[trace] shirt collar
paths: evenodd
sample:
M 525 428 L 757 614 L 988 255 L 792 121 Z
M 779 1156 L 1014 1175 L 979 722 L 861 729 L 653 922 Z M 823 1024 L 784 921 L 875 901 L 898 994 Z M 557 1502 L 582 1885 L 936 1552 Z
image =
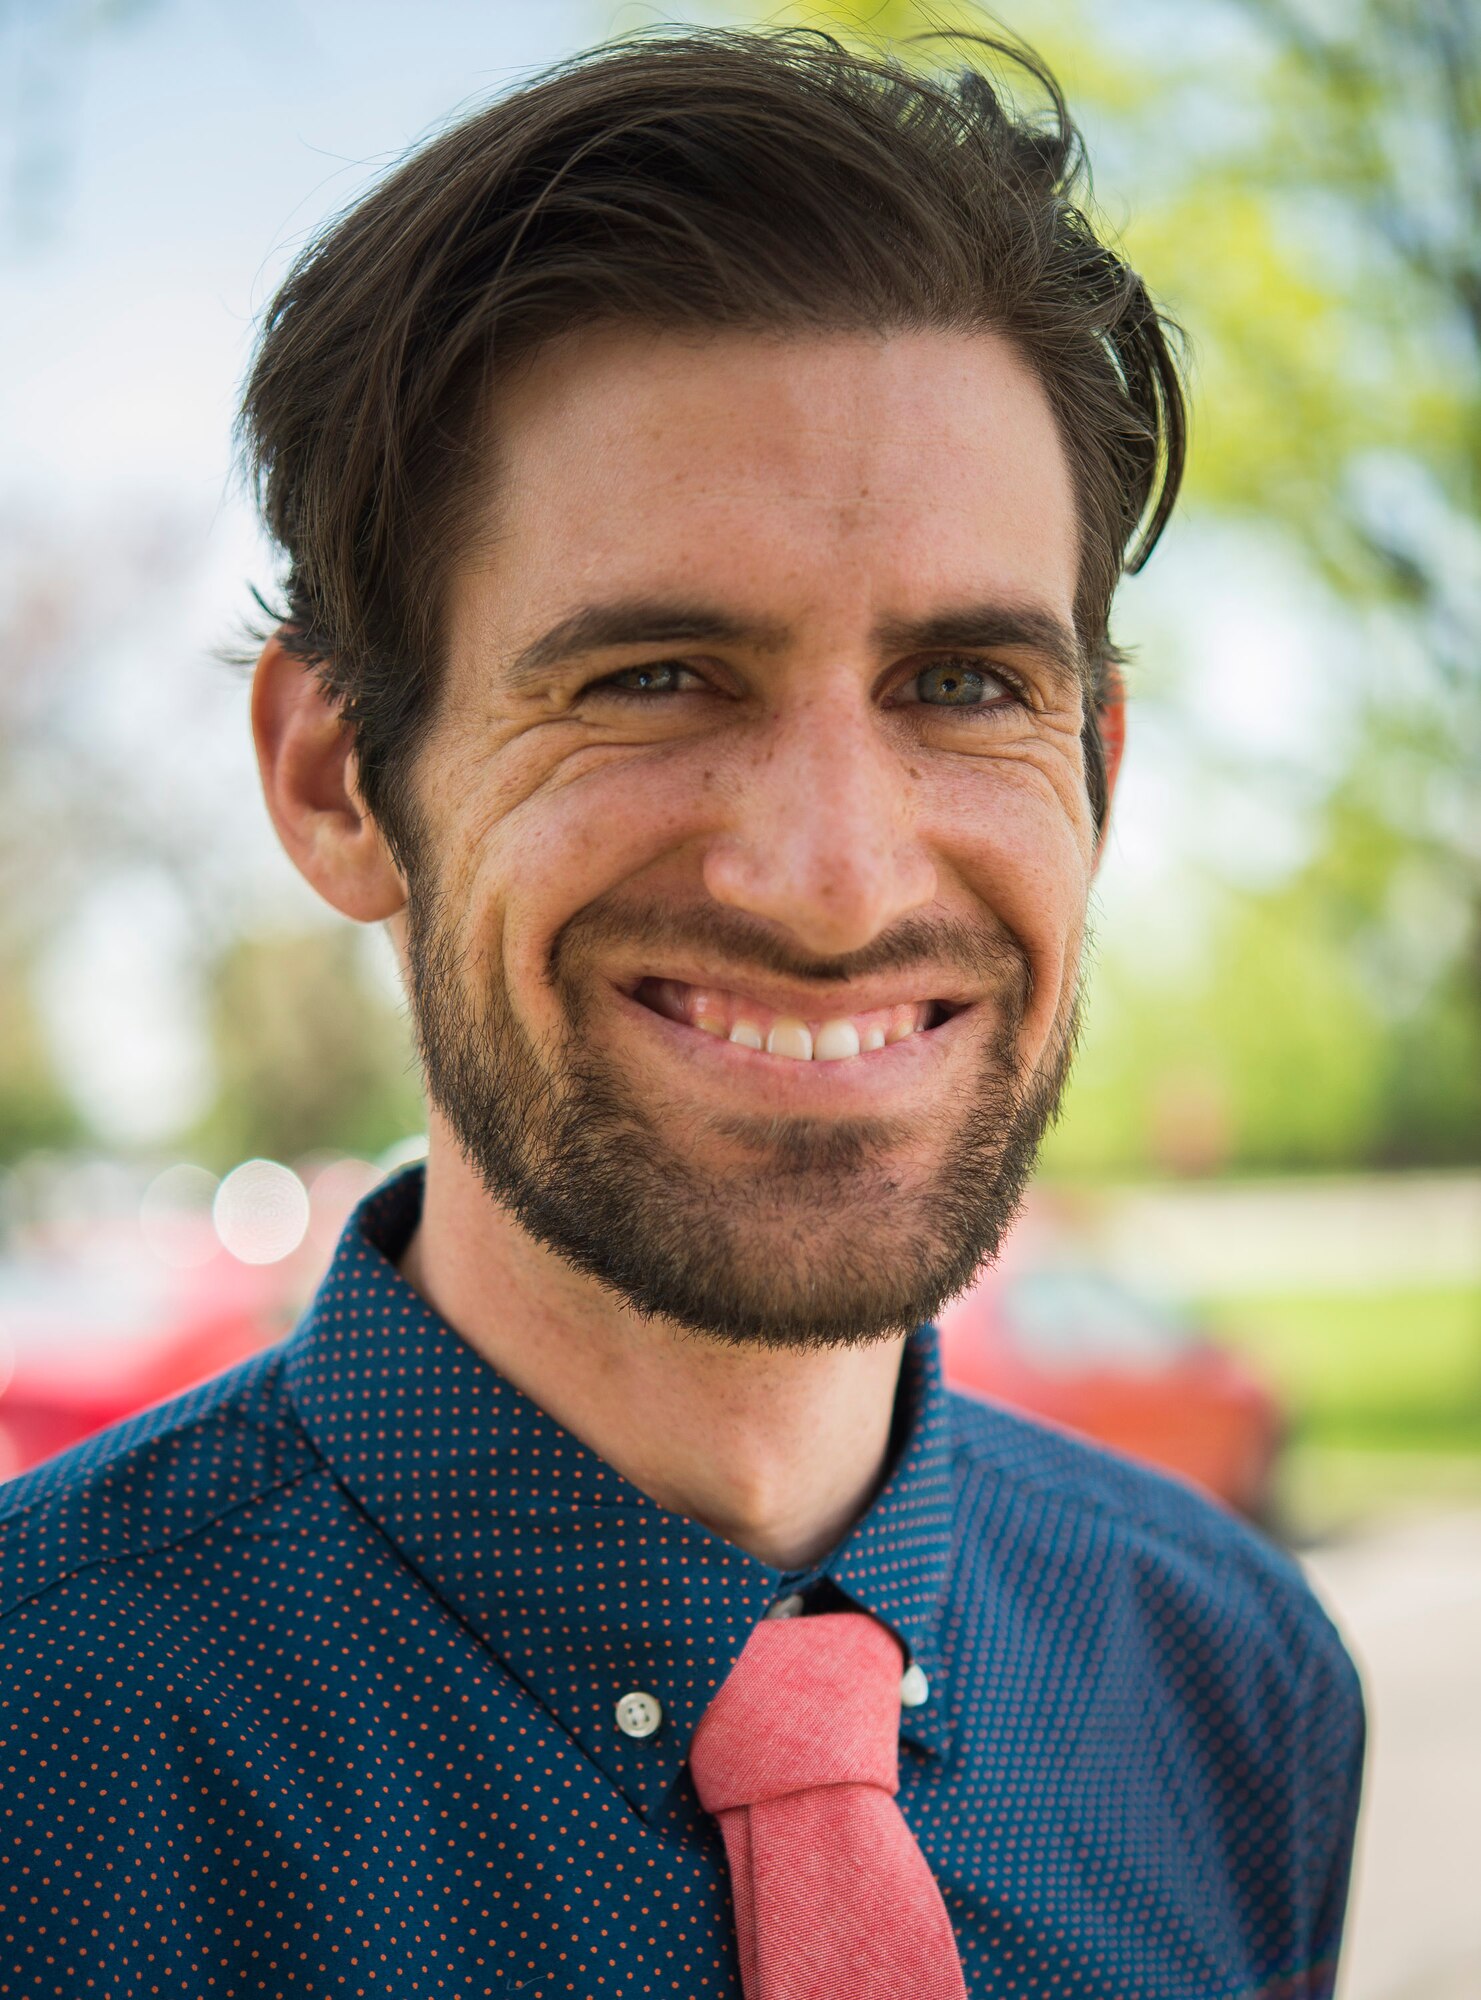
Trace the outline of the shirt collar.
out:
M 286 1380 L 299 1420 L 344 1487 L 447 1606 L 560 1722 L 641 1814 L 656 1814 L 679 1775 L 693 1729 L 782 1584 L 782 1573 L 697 1523 L 660 1507 L 512 1386 L 427 1306 L 394 1266 L 420 1215 L 424 1171 L 417 1165 L 375 1191 L 349 1219 L 324 1282 L 285 1351 Z M 951 1552 L 950 1418 L 934 1328 L 920 1327 L 907 1343 L 898 1394 L 892 1470 L 868 1511 L 817 1571 L 896 1633 L 933 1686 L 926 1704 L 902 1712 L 902 1737 L 933 1756 L 950 1753 L 950 1706 L 937 1684 L 942 1614 Z M 665 1717 L 655 1736 L 632 1740 L 616 1728 L 615 1702 L 633 1689 L 658 1695 Z

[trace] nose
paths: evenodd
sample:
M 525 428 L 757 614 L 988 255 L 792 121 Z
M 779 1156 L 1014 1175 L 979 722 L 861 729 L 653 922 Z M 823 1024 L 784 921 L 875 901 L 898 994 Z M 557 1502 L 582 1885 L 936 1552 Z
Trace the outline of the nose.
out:
M 937 868 L 916 832 L 915 776 L 881 731 L 870 706 L 845 699 L 811 701 L 790 716 L 779 716 L 750 749 L 728 824 L 709 843 L 704 866 L 705 887 L 715 900 L 784 926 L 800 945 L 817 956 L 840 956 L 863 948 L 906 913 L 931 902 L 937 894 Z

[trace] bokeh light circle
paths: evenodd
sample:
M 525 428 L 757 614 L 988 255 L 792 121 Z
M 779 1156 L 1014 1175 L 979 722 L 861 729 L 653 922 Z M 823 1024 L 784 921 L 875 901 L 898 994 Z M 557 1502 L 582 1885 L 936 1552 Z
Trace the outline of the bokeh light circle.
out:
M 213 1217 L 217 1234 L 224 1247 L 241 1262 L 259 1265 L 277 1262 L 291 1254 L 303 1241 L 310 1219 L 309 1196 L 299 1176 L 282 1163 L 259 1158 L 245 1161 L 225 1176 L 214 1198 Z
M 309 1183 L 311 1203 L 317 1222 L 332 1227 L 336 1235 L 356 1205 L 378 1185 L 382 1177 L 375 1164 L 357 1156 L 346 1156 L 323 1166 Z
M 212 1209 L 219 1185 L 217 1176 L 198 1166 L 182 1162 L 165 1169 L 152 1180 L 142 1196 L 139 1209 L 140 1230 L 148 1249 L 161 1261 L 177 1269 L 199 1268 L 218 1253 L 220 1243 L 212 1227 Z
M 428 1152 L 428 1139 L 426 1134 L 408 1136 L 386 1148 L 378 1157 L 375 1163 L 379 1175 L 383 1178 L 389 1177 L 409 1164 L 426 1159 Z

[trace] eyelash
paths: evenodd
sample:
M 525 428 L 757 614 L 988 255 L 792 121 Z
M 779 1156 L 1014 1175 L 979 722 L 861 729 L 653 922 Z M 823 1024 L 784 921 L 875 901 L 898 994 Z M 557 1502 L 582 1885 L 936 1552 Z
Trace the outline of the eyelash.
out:
M 616 698 L 642 702 L 659 698 L 654 692 L 617 686 L 615 674 L 596 679 L 582 688 L 581 694 L 602 693 Z M 659 659 L 618 670 L 617 673 L 655 672 L 666 669 L 694 674 L 699 679 L 696 671 L 682 662 Z
M 942 655 L 899 684 L 904 687 L 936 668 L 964 665 L 971 671 L 982 673 L 999 682 L 1010 699 L 1010 703 L 994 700 L 953 710 L 950 704 L 939 704 L 939 712 L 979 715 L 998 712 L 1006 705 L 1029 706 L 1026 687 L 1009 671 L 967 655 Z M 591 682 L 582 691 L 583 695 L 599 693 L 610 698 L 641 703 L 662 699 L 665 692 L 617 686 L 614 673 Z M 698 671 L 684 662 L 658 659 L 617 670 L 617 674 L 669 669 L 699 677 Z M 925 708 L 938 706 L 922 702 L 913 702 L 902 705 Z
M 906 687 L 927 673 L 940 668 L 962 667 L 998 682 L 1009 699 L 1005 702 L 995 699 L 954 711 L 958 713 L 981 714 L 996 712 L 1006 706 L 1028 706 L 1028 692 L 1023 683 L 1009 670 L 970 655 L 947 655 L 939 656 L 899 685 Z M 930 707 L 934 705 L 916 701 L 906 706 Z M 950 704 L 942 704 L 941 709 L 952 713 Z

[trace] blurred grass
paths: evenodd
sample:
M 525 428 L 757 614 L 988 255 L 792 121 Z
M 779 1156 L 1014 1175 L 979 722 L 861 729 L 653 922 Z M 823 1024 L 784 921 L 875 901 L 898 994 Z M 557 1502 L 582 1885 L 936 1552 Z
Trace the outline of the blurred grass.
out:
M 1279 1478 L 1279 1515 L 1285 1531 L 1298 1542 L 1339 1532 L 1378 1512 L 1481 1501 L 1481 1285 L 1455 1285 L 1339 1295 L 1290 1293 L 1223 1296 L 1201 1302 L 1206 1322 L 1235 1350 L 1249 1357 L 1282 1395 L 1294 1431 Z
M 1353 1295 L 1311 1294 L 1246 1295 L 1204 1301 L 1208 1321 L 1229 1344 L 1255 1361 L 1285 1396 L 1297 1421 L 1308 1434 L 1329 1444 L 1481 1449 L 1481 1286 L 1461 1285 L 1431 1288 L 1408 1288 Z
M 1297 1549 L 1337 1539 L 1377 1520 L 1390 1522 L 1399 1517 L 1475 1508 L 1481 1504 L 1481 1452 L 1333 1446 L 1299 1434 L 1289 1447 L 1277 1471 L 1272 1525 L 1280 1539 Z

